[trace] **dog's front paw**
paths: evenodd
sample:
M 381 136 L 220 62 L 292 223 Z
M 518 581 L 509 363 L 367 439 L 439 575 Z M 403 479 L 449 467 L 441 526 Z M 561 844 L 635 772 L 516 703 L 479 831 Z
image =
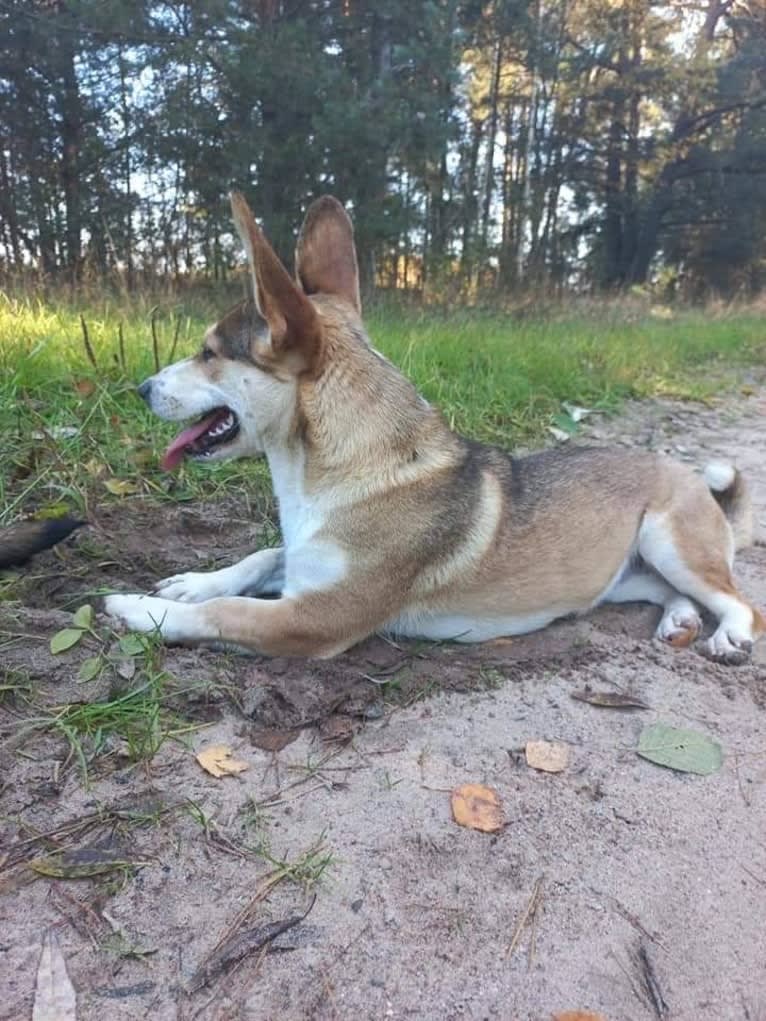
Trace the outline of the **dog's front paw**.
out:
M 229 594 L 217 576 L 222 572 L 187 572 L 164 579 L 157 583 L 154 591 L 163 599 L 179 602 L 196 603 L 202 602 Z
M 175 622 L 170 619 L 174 604 L 166 600 L 138 594 L 115 594 L 104 597 L 104 612 L 111 618 L 129 630 L 146 633 L 159 631 L 166 638 L 174 637 Z

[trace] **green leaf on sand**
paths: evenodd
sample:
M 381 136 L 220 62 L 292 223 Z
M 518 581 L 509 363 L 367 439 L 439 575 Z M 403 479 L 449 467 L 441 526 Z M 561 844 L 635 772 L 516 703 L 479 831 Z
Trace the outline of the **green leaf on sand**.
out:
M 720 769 L 723 760 L 721 746 L 706 735 L 687 729 L 671 727 L 660 723 L 643 728 L 636 751 L 638 755 L 655 763 L 679 771 L 708 775 Z
M 59 631 L 53 635 L 50 641 L 50 651 L 54 654 L 58 654 L 74 647 L 81 639 L 83 634 L 83 630 L 78 628 L 66 628 Z
M 76 627 L 86 629 L 91 627 L 94 617 L 94 612 L 92 606 L 85 604 L 78 609 L 74 615 L 73 622 Z
M 139 634 L 129 634 L 119 638 L 119 646 L 122 653 L 127 656 L 133 656 L 145 654 L 147 648 L 146 641 Z
M 103 660 L 101 656 L 96 656 L 87 658 L 82 662 L 78 674 L 78 681 L 83 682 L 87 682 L 95 679 L 100 673 L 103 667 Z

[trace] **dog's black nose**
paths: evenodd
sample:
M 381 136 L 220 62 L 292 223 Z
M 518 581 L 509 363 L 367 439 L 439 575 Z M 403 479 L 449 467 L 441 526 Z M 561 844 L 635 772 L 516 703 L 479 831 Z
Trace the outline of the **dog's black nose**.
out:
M 137 391 L 141 398 L 147 401 L 149 400 L 152 387 L 152 379 L 147 379 L 137 387 Z

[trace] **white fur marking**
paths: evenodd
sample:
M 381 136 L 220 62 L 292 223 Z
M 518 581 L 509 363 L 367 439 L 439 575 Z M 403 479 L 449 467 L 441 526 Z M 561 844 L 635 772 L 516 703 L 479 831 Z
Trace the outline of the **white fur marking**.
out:
M 719 462 L 714 462 L 705 466 L 703 473 L 703 478 L 710 489 L 715 492 L 724 492 L 731 487 L 735 480 L 736 472 L 733 466 Z

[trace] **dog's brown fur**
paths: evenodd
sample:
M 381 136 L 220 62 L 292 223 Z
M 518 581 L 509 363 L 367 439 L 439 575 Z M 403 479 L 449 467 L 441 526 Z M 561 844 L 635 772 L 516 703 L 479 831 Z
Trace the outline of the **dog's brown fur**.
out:
M 203 352 L 195 360 L 172 366 L 145 385 L 150 403 L 164 418 L 179 418 L 203 411 L 184 397 L 190 387 L 209 393 L 208 410 L 222 392 L 239 416 L 241 432 L 223 457 L 266 451 L 273 471 L 285 538 L 278 570 L 282 572 L 281 599 L 241 598 L 266 584 L 261 554 L 216 575 L 182 575 L 160 584 L 161 598 L 111 596 L 106 608 L 135 627 L 159 627 L 171 640 L 223 640 L 271 654 L 331 656 L 378 629 L 428 637 L 477 640 L 530 630 L 565 614 L 583 612 L 603 600 L 645 599 L 666 606 L 658 634 L 677 645 L 695 636 L 701 622 L 688 596 L 707 608 L 721 621 L 708 651 L 727 661 L 744 659 L 754 638 L 764 630 L 764 618 L 738 593 L 731 576 L 735 537 L 721 506 L 737 527 L 737 545 L 748 541 L 748 499 L 742 476 L 723 465 L 714 469 L 720 481 L 709 485 L 689 468 L 648 453 L 598 449 L 550 450 L 521 460 L 455 435 L 403 375 L 372 348 L 361 322 L 357 267 L 350 220 L 335 199 L 323 198 L 309 210 L 296 250 L 297 285 L 276 258 L 241 196 L 233 196 L 233 212 L 253 273 L 255 302 L 241 303 L 208 332 Z

